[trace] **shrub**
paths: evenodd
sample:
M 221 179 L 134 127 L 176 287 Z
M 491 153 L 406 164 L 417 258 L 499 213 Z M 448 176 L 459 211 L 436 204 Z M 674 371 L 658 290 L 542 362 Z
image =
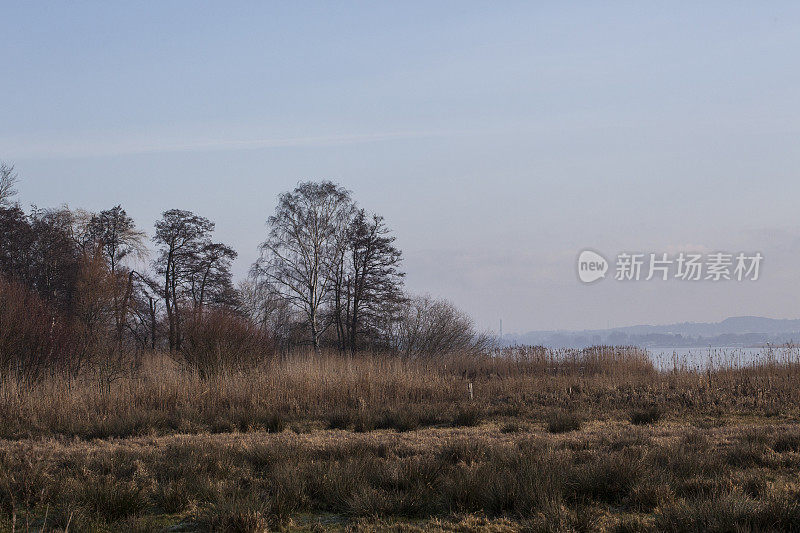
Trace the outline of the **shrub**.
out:
M 393 348 L 400 353 L 407 356 L 430 358 L 455 353 L 475 355 L 483 352 L 490 344 L 490 337 L 476 332 L 474 322 L 470 317 L 446 300 L 437 300 L 426 296 L 409 299 L 401 308 L 396 334 L 392 340 Z
M 7 281 L 0 274 L 0 374 L 11 372 L 17 377 L 27 382 L 35 382 L 41 379 L 45 373 L 60 370 L 72 370 L 72 364 L 77 361 L 79 347 L 76 332 L 59 314 L 37 295 L 20 284 Z
M 183 361 L 198 372 L 201 378 L 206 379 L 225 370 L 237 370 L 254 366 L 272 357 L 275 352 L 272 337 L 248 320 L 234 313 L 217 310 L 208 310 L 202 316 L 191 321 L 187 324 L 185 337 L 181 353 Z

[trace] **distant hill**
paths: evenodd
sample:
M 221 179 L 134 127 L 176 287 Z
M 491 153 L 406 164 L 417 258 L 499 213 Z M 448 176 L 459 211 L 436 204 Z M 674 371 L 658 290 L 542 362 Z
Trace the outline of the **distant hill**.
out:
M 729 317 L 721 322 L 706 323 L 688 322 L 665 325 L 638 325 L 608 329 L 573 331 L 564 330 L 534 331 L 522 334 L 505 334 L 500 341 L 502 345 L 508 346 L 518 344 L 543 345 L 556 348 L 572 347 L 577 348 L 598 344 L 627 344 L 645 347 L 667 347 L 748 346 L 759 346 L 767 343 L 782 344 L 789 342 L 800 342 L 800 319 L 775 319 L 753 316 Z

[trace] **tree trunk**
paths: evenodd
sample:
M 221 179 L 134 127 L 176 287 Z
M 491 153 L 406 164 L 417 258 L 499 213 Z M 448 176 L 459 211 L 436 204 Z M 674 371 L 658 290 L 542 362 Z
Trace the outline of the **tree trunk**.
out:
M 174 335 L 175 339 L 174 340 L 175 351 L 180 351 L 182 342 L 180 323 L 180 316 L 177 299 L 177 291 L 175 270 L 173 265 L 171 277 L 171 285 L 172 283 L 171 292 L 173 309 Z
M 175 333 L 173 312 L 171 304 L 170 285 L 171 287 L 170 278 L 170 266 L 169 262 L 170 260 L 168 257 L 168 263 L 166 268 L 164 293 L 165 305 L 167 314 L 169 331 L 168 336 L 169 351 L 173 352 L 175 348 Z
M 319 351 L 319 339 L 317 329 L 316 313 L 316 309 L 311 310 L 311 317 L 310 321 L 312 342 L 315 353 Z
M 149 298 L 149 302 L 151 325 L 151 349 L 155 351 L 156 343 L 156 307 L 154 298 Z
M 355 354 L 357 343 L 357 332 L 359 316 L 358 315 L 358 309 L 360 302 L 354 295 L 353 302 L 353 307 L 351 323 L 350 334 L 350 345 L 351 353 Z

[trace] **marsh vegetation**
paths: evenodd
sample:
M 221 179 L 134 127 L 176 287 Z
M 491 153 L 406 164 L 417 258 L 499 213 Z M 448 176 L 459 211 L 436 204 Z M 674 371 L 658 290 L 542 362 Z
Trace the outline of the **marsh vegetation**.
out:
M 148 354 L 137 368 L 108 385 L 85 376 L 70 380 L 46 378 L 32 385 L 7 378 L 2 384 L 3 439 L 0 443 L 0 501 L 6 530 L 101 530 L 259 531 L 275 529 L 437 529 L 663 531 L 785 530 L 800 527 L 796 472 L 800 464 L 800 427 L 795 422 L 800 404 L 800 366 L 771 363 L 710 371 L 657 372 L 642 350 L 599 346 L 589 350 L 553 352 L 539 348 L 509 350 L 501 355 L 452 354 L 434 358 L 402 358 L 376 354 L 299 352 L 266 361 L 247 371 L 225 371 L 204 379 L 193 367 L 161 353 Z

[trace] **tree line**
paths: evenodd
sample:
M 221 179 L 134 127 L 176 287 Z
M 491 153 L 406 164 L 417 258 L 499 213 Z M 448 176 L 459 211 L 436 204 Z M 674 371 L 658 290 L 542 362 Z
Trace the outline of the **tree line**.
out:
M 12 165 L 0 164 L 0 365 L 32 377 L 61 366 L 74 374 L 87 367 L 96 368 L 109 380 L 137 364 L 134 355 L 150 350 L 165 350 L 207 374 L 228 364 L 250 362 L 299 347 L 335 349 L 351 353 L 367 350 L 418 357 L 458 350 L 481 350 L 488 340 L 475 332 L 471 319 L 446 301 L 406 294 L 401 253 L 384 218 L 357 205 L 350 191 L 330 181 L 307 181 L 280 195 L 274 213 L 266 220 L 266 234 L 247 278 L 235 284 L 231 270 L 237 251 L 214 238 L 215 223 L 203 216 L 182 209 L 165 210 L 149 238 L 120 204 L 95 213 L 66 207 L 43 209 L 33 206 L 27 212 L 17 203 L 15 186 L 19 178 Z

